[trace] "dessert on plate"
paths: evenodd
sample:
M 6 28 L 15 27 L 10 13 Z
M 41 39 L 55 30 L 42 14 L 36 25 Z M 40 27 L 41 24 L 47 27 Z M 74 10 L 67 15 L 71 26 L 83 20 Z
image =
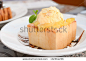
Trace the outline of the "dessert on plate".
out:
M 62 49 L 66 47 L 68 46 L 66 45 L 68 45 L 75 39 L 76 35 L 76 22 L 74 18 L 69 18 L 65 20 L 64 21 L 63 14 L 55 7 L 51 7 L 47 8 L 43 8 L 38 15 L 36 13 L 38 12 L 36 11 L 33 12 L 37 15 L 33 15 L 29 18 L 29 22 L 32 24 L 28 24 L 27 26 L 28 28 L 29 42 L 29 43 L 35 46 L 41 47 L 42 49 L 51 50 L 55 50 Z M 35 20 L 33 21 L 31 22 L 31 20 Z
M 5 7 L 7 8 L 3 7 L 3 3 L 4 2 L 0 1 L 0 21 L 2 21 L 7 20 L 12 18 L 12 12 L 10 8 L 11 7 Z

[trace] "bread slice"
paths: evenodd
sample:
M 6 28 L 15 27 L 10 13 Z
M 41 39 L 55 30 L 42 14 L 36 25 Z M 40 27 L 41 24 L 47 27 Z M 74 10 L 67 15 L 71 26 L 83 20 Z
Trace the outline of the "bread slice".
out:
M 3 19 L 2 16 L 2 12 L 0 8 L 0 21 L 4 20 Z
M 31 44 L 35 46 L 41 47 L 41 48 L 49 50 L 55 50 L 62 49 L 66 47 L 67 47 L 67 45 L 71 43 L 73 39 L 74 40 L 76 36 L 76 21 L 75 21 L 70 24 L 62 27 L 63 28 L 58 29 L 58 31 L 54 31 L 46 32 L 48 31 L 42 32 L 37 32 L 37 28 L 34 27 L 34 24 L 30 24 L 27 26 L 28 28 L 29 42 Z M 59 32 L 59 30 L 62 31 L 63 32 Z M 35 28 L 35 33 L 34 31 Z M 66 32 L 65 30 L 66 28 Z M 32 31 L 32 29 L 33 29 L 33 30 Z M 61 29 L 62 30 L 60 30 L 60 29 Z
M 2 21 L 2 17 L 0 13 L 0 21 Z
M 8 20 L 8 13 L 7 8 L 3 8 L 4 16 L 4 20 Z
M 5 17 L 4 19 L 4 14 L 3 9 L 0 9 L 1 14 L 3 19 L 1 20 L 4 21 Z
M 1 9 L 0 10 L 0 21 L 2 21 L 7 20 L 12 18 L 12 13 L 10 7 L 5 8 Z
M 11 19 L 12 17 L 12 13 L 10 7 L 7 8 L 8 15 L 8 19 Z

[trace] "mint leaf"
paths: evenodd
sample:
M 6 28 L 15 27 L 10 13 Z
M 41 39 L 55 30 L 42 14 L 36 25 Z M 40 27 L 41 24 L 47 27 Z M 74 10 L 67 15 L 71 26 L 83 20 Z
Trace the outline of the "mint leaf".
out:
M 34 13 L 37 13 L 35 12 L 37 11 L 33 10 Z
M 29 23 L 33 23 L 36 19 L 36 17 L 37 16 L 34 15 L 30 16 L 29 21 Z
M 38 10 L 36 10 L 35 14 L 37 14 Z
M 35 10 L 32 11 L 36 14 L 34 15 L 37 15 L 38 10 L 35 11 Z
M 32 11 L 36 14 L 31 16 L 30 15 L 29 22 L 29 23 L 33 23 L 36 19 L 37 18 L 37 14 L 38 10 L 35 11 L 35 10 Z

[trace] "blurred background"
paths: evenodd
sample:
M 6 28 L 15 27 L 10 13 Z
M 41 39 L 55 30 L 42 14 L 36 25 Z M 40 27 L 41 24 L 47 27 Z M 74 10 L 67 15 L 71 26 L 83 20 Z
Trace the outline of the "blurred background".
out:
M 86 3 L 83 2 L 86 1 L 86 0 L 52 0 L 63 5 L 61 4 L 75 5 L 75 6 L 86 6 Z M 2 1 L 34 1 L 34 0 L 2 0 Z M 46 0 L 41 0 L 41 1 L 46 1 Z M 37 0 L 38 2 L 39 0 Z M 36 0 L 35 1 L 36 1 Z
M 44 7 L 55 6 L 59 9 L 61 9 L 59 10 L 63 13 L 67 13 L 74 14 L 80 13 L 86 9 L 85 6 L 86 8 L 86 0 L 1 0 L 3 1 L 5 6 L 8 5 L 14 5 L 26 7 L 28 9 L 40 8 L 40 9 Z M 33 12 L 29 12 L 29 14 L 31 13 Z

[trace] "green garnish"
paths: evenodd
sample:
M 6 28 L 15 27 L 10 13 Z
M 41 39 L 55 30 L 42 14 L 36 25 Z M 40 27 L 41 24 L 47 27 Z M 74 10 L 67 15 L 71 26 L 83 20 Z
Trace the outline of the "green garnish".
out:
M 37 14 L 38 10 L 35 11 L 35 10 L 32 11 L 36 14 L 31 16 L 30 15 L 29 22 L 29 23 L 33 23 L 36 19 L 37 18 Z

